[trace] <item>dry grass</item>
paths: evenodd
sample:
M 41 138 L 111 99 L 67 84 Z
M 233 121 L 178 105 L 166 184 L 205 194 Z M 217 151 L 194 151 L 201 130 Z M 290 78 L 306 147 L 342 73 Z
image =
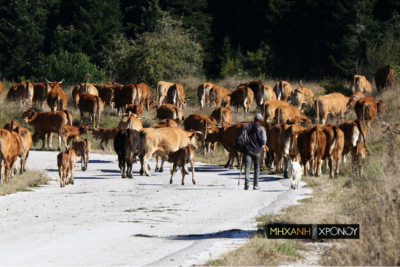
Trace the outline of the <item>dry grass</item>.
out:
M 44 175 L 44 173 L 36 170 L 31 170 L 21 175 L 17 175 L 13 178 L 7 183 L 3 184 L 0 184 L 0 196 L 11 194 L 18 192 L 32 191 L 31 187 L 32 188 L 39 187 L 44 184 L 48 184 L 46 183 L 51 180 L 50 178 Z

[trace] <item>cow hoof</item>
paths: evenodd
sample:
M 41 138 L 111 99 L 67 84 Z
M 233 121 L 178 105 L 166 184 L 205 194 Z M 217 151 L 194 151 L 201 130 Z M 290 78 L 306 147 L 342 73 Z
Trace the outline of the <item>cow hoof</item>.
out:
M 127 178 L 127 176 L 126 175 L 122 175 L 122 178 Z
M 144 173 L 145 172 L 141 169 L 139 172 L 140 175 L 142 176 Z
M 163 172 L 163 168 L 160 168 L 159 171 L 160 173 Z
M 157 166 L 154 171 L 157 172 L 159 171 L 159 168 Z
M 129 179 L 133 179 L 133 175 L 131 173 L 128 177 Z
M 146 173 L 146 176 L 151 177 L 151 174 L 150 173 Z
M 147 165 L 148 170 L 150 171 L 151 170 L 150 165 Z
M 174 181 L 170 180 L 170 184 L 174 183 L 172 182 Z
M 189 173 L 186 169 L 185 172 L 186 175 L 189 174 Z
M 181 185 L 183 186 L 184 184 L 182 181 Z
M 105 150 L 103 146 L 101 146 L 101 149 L 104 151 Z
M 192 181 L 194 186 L 195 184 L 196 186 L 196 182 L 194 181 Z
M 284 178 L 289 178 L 288 175 L 288 173 L 286 172 L 284 172 Z

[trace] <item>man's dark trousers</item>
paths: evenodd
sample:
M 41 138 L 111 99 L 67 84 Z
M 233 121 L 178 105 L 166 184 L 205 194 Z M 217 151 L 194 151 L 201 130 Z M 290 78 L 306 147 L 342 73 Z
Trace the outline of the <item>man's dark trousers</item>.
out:
M 262 153 L 257 153 L 253 151 L 249 150 L 248 152 L 244 153 L 245 174 L 245 187 L 248 187 L 250 182 L 249 179 L 251 163 L 251 160 L 253 160 L 254 164 L 254 177 L 253 186 L 258 186 L 259 175 L 259 171 L 260 155 Z

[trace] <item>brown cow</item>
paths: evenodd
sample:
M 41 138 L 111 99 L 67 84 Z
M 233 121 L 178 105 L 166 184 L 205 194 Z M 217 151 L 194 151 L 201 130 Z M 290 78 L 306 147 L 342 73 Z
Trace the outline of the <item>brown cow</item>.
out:
M 291 94 L 293 90 L 293 88 L 289 82 L 283 81 L 281 80 L 278 85 L 276 95 L 277 96 L 277 100 L 290 101 L 291 97 Z
M 147 84 L 143 83 L 139 83 L 141 84 L 137 84 L 138 94 L 138 103 L 143 109 L 145 105 L 146 106 L 146 110 L 149 111 L 151 111 L 153 107 L 153 102 L 150 98 L 150 90 Z
M 169 118 L 174 120 L 178 119 L 178 127 L 184 119 L 183 113 L 181 109 L 178 107 L 171 104 L 164 104 L 162 105 L 156 105 L 156 107 L 155 107 L 157 110 L 156 116 L 161 122 L 161 120 Z
M 173 165 L 170 174 L 171 172 L 170 184 L 174 183 L 173 182 L 173 176 L 176 171 L 177 167 L 181 167 L 182 177 L 181 185 L 184 185 L 184 180 L 185 174 L 189 172 L 188 171 L 186 165 L 186 164 L 190 163 L 192 172 L 192 182 L 194 185 L 196 184 L 194 176 L 195 169 L 194 166 L 194 158 L 195 160 L 194 150 L 192 146 L 187 146 L 182 148 L 175 152 L 170 152 L 168 156 L 168 162 L 173 163 Z
M 221 106 L 224 107 L 229 107 L 230 101 L 230 95 L 229 97 L 230 91 L 223 87 L 219 86 L 216 85 L 210 89 L 210 103 L 212 107 L 216 106 L 217 107 Z
M 68 149 L 68 146 L 71 140 L 76 141 L 77 141 L 81 134 L 88 133 L 89 131 L 89 127 L 85 125 L 83 126 L 77 127 L 79 126 L 74 126 L 62 124 L 61 127 L 62 127 L 61 131 L 62 135 L 62 140 L 66 149 Z
M 101 98 L 105 105 L 109 105 L 112 109 L 113 107 L 113 101 L 114 89 L 114 85 L 95 84 L 94 86 L 95 86 L 98 91 L 98 96 Z
M 325 150 L 326 144 L 326 137 L 324 133 L 320 127 L 317 124 L 316 126 L 304 129 L 296 134 L 294 140 L 300 154 L 301 160 L 304 167 L 304 174 L 307 175 L 307 169 L 306 167 L 308 162 L 311 161 L 310 167 L 311 175 L 320 176 L 320 167 Z
M 27 171 L 26 170 L 26 162 L 29 155 L 30 148 L 32 147 L 32 136 L 29 130 L 23 127 L 19 126 L 17 122 L 12 120 L 12 121 L 7 122 L 5 126 L 4 125 L 4 129 L 8 130 L 12 130 L 16 132 L 21 136 L 22 140 L 23 150 L 22 154 L 20 158 L 20 174 Z
M 126 105 L 125 109 L 125 113 L 128 114 L 130 112 L 137 115 L 138 117 L 142 117 L 143 115 L 143 111 L 142 107 L 138 104 L 129 104 L 131 105 Z
M 276 110 L 278 107 L 285 106 L 289 106 L 289 103 L 285 101 L 275 100 L 267 100 L 266 102 L 265 100 L 262 106 L 260 106 L 261 115 L 262 114 L 264 118 L 265 123 L 266 122 L 268 122 L 275 118 Z
M 343 131 L 339 127 L 335 125 L 320 125 L 326 137 L 326 145 L 323 159 L 329 160 L 330 177 L 333 178 L 335 174 L 338 175 L 339 173 L 339 162 L 342 156 L 344 145 L 345 139 Z M 336 168 L 334 173 L 333 166 L 333 161 L 336 161 Z M 321 174 L 321 170 L 320 171 Z
M 172 119 L 167 118 L 167 119 L 162 120 L 158 122 L 159 123 L 150 127 L 152 128 L 156 128 L 173 127 L 179 127 L 178 124 L 177 119 L 174 120 Z
M 279 160 L 283 156 L 284 164 L 284 170 L 283 168 L 285 178 L 289 178 L 288 173 L 288 163 L 289 157 L 293 161 L 300 162 L 299 153 L 296 147 L 294 139 L 296 134 L 305 129 L 304 127 L 296 125 L 283 124 L 275 128 L 277 129 L 281 128 L 281 132 L 275 130 L 272 136 L 273 140 L 271 140 L 270 145 L 277 151 L 281 153 L 278 158 Z M 276 148 L 277 145 L 280 148 Z
M 79 87 L 78 94 L 88 93 L 97 96 L 99 96 L 99 93 L 96 87 L 93 83 L 81 83 Z
M 388 66 L 379 68 L 376 72 L 374 76 L 375 83 L 378 90 L 379 91 L 383 88 L 387 87 L 392 86 L 395 84 L 396 76 L 396 72 L 394 68 L 389 64 Z
M 52 88 L 48 83 L 33 83 L 34 92 L 33 97 L 33 101 L 37 103 L 40 103 L 41 108 L 43 108 L 44 104 L 47 100 L 48 94 L 51 92 Z
M 300 111 L 297 107 L 291 106 L 281 106 L 276 109 L 275 114 L 276 122 L 280 124 L 286 123 L 289 124 L 303 124 L 303 126 L 307 127 L 312 124 L 311 117 L 306 115 Z
M 267 130 L 267 142 L 266 144 L 268 148 L 269 158 L 270 156 L 269 163 L 269 168 L 272 169 L 275 167 L 276 171 L 282 169 L 282 162 L 281 141 L 281 137 L 283 129 L 281 124 L 276 124 L 276 125 L 272 127 L 268 132 Z M 276 158 L 276 162 L 275 164 L 275 160 Z
M 59 82 L 56 81 L 50 82 L 46 79 L 47 83 L 51 86 L 52 90 L 48 93 L 47 98 L 47 103 L 51 110 L 51 111 L 64 110 L 66 109 L 67 103 L 67 98 L 65 93 L 62 89 L 63 81 Z
M 119 117 L 120 113 L 120 110 L 126 106 L 128 104 L 138 104 L 138 95 L 137 84 L 133 83 L 120 87 L 116 86 L 114 89 L 114 97 L 115 107 L 117 110 L 117 114 Z
M 60 182 L 60 187 L 65 187 L 66 184 L 74 184 L 74 176 L 76 165 L 76 155 L 75 151 L 71 148 L 70 147 L 67 151 L 59 153 L 57 156 L 57 164 L 59 172 Z
M 19 100 L 21 101 L 21 105 L 25 105 L 26 102 L 28 102 L 30 106 L 32 103 L 34 92 L 34 88 L 32 83 L 28 82 L 23 82 L 21 83 L 12 85 L 7 94 L 6 99 L 9 100 L 15 100 L 13 101 Z
M 329 114 L 334 115 L 332 116 L 338 115 L 343 120 L 344 115 L 349 108 L 347 104 L 350 100 L 350 98 L 340 93 L 334 93 L 326 95 L 317 97 L 317 98 L 314 102 L 314 108 L 316 112 L 317 116 L 317 124 L 321 118 L 321 124 L 325 124 L 327 120 Z
M 264 97 L 262 103 L 258 106 L 261 106 L 262 105 L 264 101 L 269 100 L 277 100 L 276 94 L 272 87 L 265 85 L 264 88 Z
M 238 89 L 243 86 L 251 88 L 251 89 L 253 92 L 253 98 L 255 99 L 257 107 L 261 106 L 266 99 L 265 84 L 260 80 L 252 80 L 254 81 L 247 82 L 239 85 L 237 89 Z
M 359 170 L 359 176 L 362 176 L 363 172 L 363 167 L 365 156 L 365 150 L 363 146 L 358 143 L 357 144 L 357 145 L 353 147 L 351 151 L 352 161 L 352 171 L 353 177 L 357 175 L 357 167 Z
M 83 139 L 85 140 L 73 140 L 72 145 L 72 149 L 76 152 L 76 156 L 80 156 L 81 158 L 81 169 L 82 171 L 86 171 L 87 170 L 87 166 L 89 159 L 91 147 L 91 142 L 87 139 Z
M 230 109 L 226 107 L 218 107 L 212 112 L 211 117 L 213 117 L 218 123 L 222 124 L 223 122 L 232 123 L 232 115 Z
M 124 130 L 119 130 L 114 140 L 114 149 L 118 156 L 118 165 L 121 171 L 122 178 L 133 178 L 132 169 L 132 164 L 136 162 L 136 157 L 143 149 L 142 143 L 138 131 L 130 129 Z
M 350 90 L 353 92 L 360 91 L 364 93 L 370 93 L 373 91 L 369 82 L 366 78 L 365 76 L 357 75 L 356 74 L 350 84 Z
M 61 130 L 61 125 L 64 124 L 68 125 L 72 125 L 73 120 L 72 116 L 70 112 L 66 110 L 49 112 L 37 112 L 33 109 L 29 109 L 23 113 L 23 117 L 25 122 L 33 124 L 35 128 L 35 133 L 33 137 L 33 142 L 37 143 L 40 138 L 43 142 L 42 148 L 45 149 L 45 137 L 47 134 L 48 148 L 51 149 L 52 133 L 58 133 L 59 140 L 58 145 L 58 150 L 61 150 L 61 139 L 62 135 Z
M 358 119 L 355 120 L 352 120 L 346 121 L 340 124 L 339 128 L 343 131 L 345 139 L 343 151 L 343 163 L 345 163 L 347 154 L 351 151 L 351 149 L 357 145 L 357 143 L 361 143 L 363 139 L 364 147 L 368 150 L 366 151 L 370 152 L 365 138 L 364 130 L 362 125 L 362 121 Z
M 142 142 L 143 148 L 140 159 L 141 165 L 140 174 L 142 176 L 144 172 L 147 176 L 151 176 L 147 168 L 149 159 L 155 154 L 161 156 L 161 157 L 169 155 L 170 152 L 174 152 L 178 150 L 183 147 L 190 145 L 197 149 L 197 135 L 202 133 L 196 132 L 189 132 L 182 129 L 178 127 L 168 127 L 166 128 L 147 128 L 140 130 L 140 137 Z M 161 165 L 161 170 L 163 167 Z
M 297 88 L 291 93 L 291 103 L 292 105 L 297 107 L 298 109 L 302 111 L 304 106 L 312 102 L 314 95 L 313 91 L 312 90 L 308 88 L 304 88 L 302 84 L 302 81 L 300 81 L 300 85 L 301 89 Z
M 179 108 L 183 109 L 185 108 L 188 101 L 188 100 L 185 99 L 185 91 L 182 85 L 175 83 L 174 85 L 170 86 L 167 92 L 167 96 L 168 102 L 174 105 L 179 107 Z
M 81 115 L 81 119 L 80 123 L 82 124 L 83 122 L 83 118 L 84 112 L 88 112 L 90 120 L 93 124 L 92 129 L 96 128 L 94 127 L 99 127 L 99 123 L 101 118 L 101 115 L 103 110 L 104 104 L 100 97 L 88 93 L 84 93 L 82 94 L 78 94 L 77 97 L 79 99 L 78 106 Z M 97 115 L 97 126 L 95 126 L 96 122 L 96 113 Z
M 19 151 L 15 151 L 18 145 L 18 140 L 14 138 L 12 134 L 9 130 L 1 129 L 0 130 L 0 179 L 1 183 L 4 183 L 8 181 L 11 177 L 11 171 L 12 165 L 11 165 L 13 158 L 18 156 L 19 155 L 14 155 Z
M 93 129 L 92 135 L 102 139 L 100 144 L 102 150 L 105 150 L 103 146 L 103 143 L 105 140 L 106 144 L 106 149 L 108 146 L 108 140 L 113 139 L 114 139 L 119 130 L 118 128 L 97 128 Z
M 366 125 L 365 130 L 366 135 L 368 132 L 368 126 L 371 126 L 378 111 L 376 100 L 370 96 L 366 96 L 366 97 L 360 99 L 355 103 L 355 107 L 354 108 L 358 119 L 362 120 L 365 124 Z
M 215 84 L 211 83 L 201 83 L 203 84 L 199 85 L 197 93 L 198 98 L 200 107 L 201 110 L 204 106 L 209 105 L 209 93 L 211 88 L 215 86 Z
M 192 130 L 197 131 L 202 133 L 201 138 L 202 145 L 203 149 L 203 154 L 205 157 L 207 148 L 208 148 L 208 152 L 210 152 L 210 145 L 212 144 L 205 143 L 205 139 L 207 138 L 207 132 L 208 134 L 207 127 L 208 123 L 217 123 L 217 121 L 213 118 L 203 114 L 193 113 L 186 117 L 184 121 L 184 126 L 186 131 Z
M 173 83 L 163 81 L 159 81 L 157 84 L 157 101 L 159 105 L 162 105 L 164 100 L 167 96 L 168 89 L 175 84 Z
M 142 119 L 135 116 L 128 116 L 122 118 L 118 125 L 118 129 L 122 130 L 129 129 L 136 130 L 138 131 L 143 128 L 142 123 Z
M 12 133 L 12 138 L 16 141 L 15 145 L 9 150 L 6 161 L 8 162 L 6 166 L 6 172 L 10 172 L 11 177 L 14 177 L 15 174 L 17 174 L 17 169 L 18 157 L 22 159 L 23 155 L 23 141 L 21 136 L 19 133 L 12 130 L 8 130 Z
M 254 96 L 254 94 L 252 90 L 248 87 L 244 86 L 240 86 L 238 89 L 228 94 L 229 97 L 230 95 L 230 105 L 238 107 L 237 108 L 237 112 L 239 111 L 239 107 L 243 105 L 244 113 L 247 114 L 253 102 Z

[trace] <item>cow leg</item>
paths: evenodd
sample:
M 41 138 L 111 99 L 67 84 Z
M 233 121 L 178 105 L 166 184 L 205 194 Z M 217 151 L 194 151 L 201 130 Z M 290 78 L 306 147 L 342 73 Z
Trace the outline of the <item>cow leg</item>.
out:
M 83 154 L 81 157 L 81 170 L 84 171 L 85 171 L 85 159 Z
M 154 171 L 157 172 L 159 172 L 159 168 L 160 170 L 159 165 L 159 161 L 161 161 L 161 156 L 157 155 L 156 156 L 156 166 Z
M 5 176 L 4 170 L 5 172 L 5 165 L 3 157 L 1 151 L 0 153 L 0 181 L 3 185 L 4 182 Z
M 93 131 L 95 127 L 95 122 L 96 122 L 95 118 L 96 116 L 96 112 L 93 112 L 92 117 L 93 129 L 92 127 Z M 98 128 L 98 125 L 97 126 Z
M 334 176 L 333 164 L 333 160 L 331 156 L 329 159 L 329 164 L 330 174 L 330 178 L 333 178 Z
M 48 145 L 48 149 L 51 150 L 52 144 L 52 139 L 53 133 L 48 133 L 47 136 Z
M 187 173 L 187 167 L 184 159 L 179 160 L 182 162 L 180 162 L 181 166 L 181 170 L 182 178 L 181 185 L 184 185 L 184 178 Z
M 100 145 L 101 145 L 101 149 L 104 150 L 105 150 L 103 146 L 103 143 L 104 139 L 102 139 Z M 107 140 L 106 142 L 106 148 L 107 146 Z
M 284 178 L 289 178 L 288 175 L 288 164 L 289 156 L 288 154 L 284 154 Z
M 71 166 L 71 174 L 70 178 L 69 183 L 70 184 L 74 185 L 74 177 L 75 169 L 76 165 L 75 167 L 72 163 Z
M 26 156 L 27 155 L 22 155 L 20 159 L 20 172 L 18 173 L 23 174 L 24 170 L 24 163 Z
M 171 173 L 170 184 L 174 183 L 173 182 L 173 176 L 176 171 L 176 165 L 177 165 L 174 161 L 172 168 L 170 172 Z
M 122 170 L 121 168 L 122 174 L 122 178 L 127 178 L 126 173 L 126 157 L 125 155 L 121 155 L 121 164 Z
M 80 124 L 81 126 L 83 123 L 83 114 L 85 112 L 81 109 L 80 110 L 81 119 Z
M 62 165 L 59 169 L 59 173 L 60 183 L 60 187 L 63 187 L 63 168 Z
M 190 157 L 189 160 L 191 166 L 192 174 L 192 183 L 195 185 L 196 184 L 194 175 L 195 171 L 194 164 L 194 158 Z
M 159 172 L 163 172 L 163 168 L 164 162 L 168 159 L 164 156 L 161 156 L 161 166 L 159 170 Z
M 147 168 L 149 160 L 151 157 L 152 153 L 146 153 L 143 158 L 143 163 L 142 168 L 145 168 L 143 169 L 144 173 L 145 174 L 147 175 L 145 176 L 151 176 L 151 175 L 148 170 L 148 166 Z
M 132 162 L 132 157 L 135 157 L 135 155 L 132 151 L 132 153 L 129 154 L 131 154 L 128 161 L 127 162 L 127 174 L 128 178 L 132 179 L 133 177 L 132 170 L 133 160 Z

